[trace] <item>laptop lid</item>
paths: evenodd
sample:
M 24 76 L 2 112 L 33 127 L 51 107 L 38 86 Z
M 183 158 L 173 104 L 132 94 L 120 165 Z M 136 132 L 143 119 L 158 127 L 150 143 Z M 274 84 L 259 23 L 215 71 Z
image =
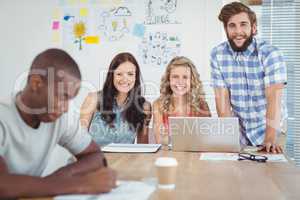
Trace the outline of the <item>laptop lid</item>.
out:
M 238 118 L 234 117 L 222 118 L 200 117 L 169 117 L 169 124 L 170 132 L 172 140 L 172 149 L 175 151 L 191 151 L 214 152 L 239 152 L 240 150 L 239 135 L 240 137 Z

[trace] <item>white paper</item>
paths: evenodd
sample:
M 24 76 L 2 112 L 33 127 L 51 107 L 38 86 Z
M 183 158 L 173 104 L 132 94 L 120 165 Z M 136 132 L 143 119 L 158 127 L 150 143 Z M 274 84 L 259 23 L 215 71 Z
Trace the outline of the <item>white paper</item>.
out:
M 283 154 L 263 154 L 263 155 L 268 157 L 267 163 L 268 162 L 288 162 L 288 161 Z
M 237 160 L 238 158 L 238 154 L 236 153 L 201 153 L 200 158 L 200 160 L 206 160 L 215 161 L 232 160 Z
M 217 161 L 223 161 L 228 160 L 233 161 L 237 161 L 239 156 L 238 157 L 238 153 L 212 153 L 208 152 L 210 153 L 201 153 L 200 158 L 198 159 L 202 160 Z M 283 154 L 260 154 L 258 155 L 265 156 L 268 158 L 267 162 L 287 162 L 287 160 Z
M 151 153 L 155 152 L 159 149 L 160 145 L 161 144 L 114 144 L 112 143 L 102 148 L 102 151 L 105 152 L 110 152 L 133 153 Z
M 147 200 L 154 191 L 155 190 L 155 186 L 151 185 L 138 181 L 119 181 L 118 187 L 114 189 L 109 193 L 96 195 L 66 195 L 57 196 L 53 199 L 55 200 Z

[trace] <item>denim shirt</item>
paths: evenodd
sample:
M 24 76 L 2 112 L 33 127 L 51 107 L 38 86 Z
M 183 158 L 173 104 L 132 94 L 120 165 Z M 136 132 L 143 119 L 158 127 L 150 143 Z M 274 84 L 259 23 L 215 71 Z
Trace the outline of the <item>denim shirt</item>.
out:
M 133 126 L 131 130 L 130 128 L 130 124 L 122 118 L 122 113 L 121 115 L 122 110 L 121 108 L 115 105 L 113 107 L 113 111 L 116 115 L 113 123 L 114 127 L 110 127 L 110 125 L 105 122 L 101 117 L 101 112 L 97 111 L 94 114 L 90 125 L 89 132 L 90 134 L 93 138 L 96 143 L 102 146 L 112 143 L 134 143 L 136 136 L 136 132 L 133 128 Z

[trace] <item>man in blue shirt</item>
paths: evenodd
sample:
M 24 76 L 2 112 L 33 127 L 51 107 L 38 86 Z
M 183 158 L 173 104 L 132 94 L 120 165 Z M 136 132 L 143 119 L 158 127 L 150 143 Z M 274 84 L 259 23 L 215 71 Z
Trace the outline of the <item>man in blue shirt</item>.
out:
M 215 93 L 217 112 L 220 117 L 225 117 L 234 116 L 239 118 L 241 135 L 241 143 L 244 145 L 264 145 L 267 152 L 282 153 L 282 147 L 277 143 L 276 134 L 280 128 L 279 126 L 281 118 L 281 106 L 282 92 L 287 80 L 286 64 L 281 53 L 276 47 L 259 40 L 254 37 L 257 32 L 257 23 L 255 13 L 249 8 L 243 4 L 238 2 L 234 2 L 224 6 L 219 15 L 219 19 L 223 24 L 228 40 L 222 43 L 213 49 L 211 53 L 211 78 Z

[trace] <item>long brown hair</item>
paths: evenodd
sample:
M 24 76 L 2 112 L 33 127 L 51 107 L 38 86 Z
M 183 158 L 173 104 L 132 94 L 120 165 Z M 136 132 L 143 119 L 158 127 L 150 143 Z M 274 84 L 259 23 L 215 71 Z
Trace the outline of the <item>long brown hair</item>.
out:
M 136 66 L 136 78 L 134 86 L 129 92 L 127 97 L 126 102 L 122 111 L 122 115 L 123 119 L 133 126 L 136 130 L 140 128 L 144 121 L 146 116 L 143 111 L 143 105 L 145 102 L 145 98 L 141 94 L 141 81 L 142 83 L 140 72 L 140 68 L 136 60 L 133 55 L 127 52 L 118 54 L 114 57 L 110 64 L 109 68 L 103 88 L 101 92 L 99 93 L 98 98 L 99 99 L 97 109 L 101 112 L 101 116 L 104 121 L 111 126 L 113 126 L 114 118 L 115 120 L 116 115 L 113 111 L 113 107 L 116 102 L 115 97 L 117 96 L 118 92 L 114 85 L 113 81 L 114 75 L 113 77 L 114 72 L 119 65 L 126 62 L 130 62 Z

